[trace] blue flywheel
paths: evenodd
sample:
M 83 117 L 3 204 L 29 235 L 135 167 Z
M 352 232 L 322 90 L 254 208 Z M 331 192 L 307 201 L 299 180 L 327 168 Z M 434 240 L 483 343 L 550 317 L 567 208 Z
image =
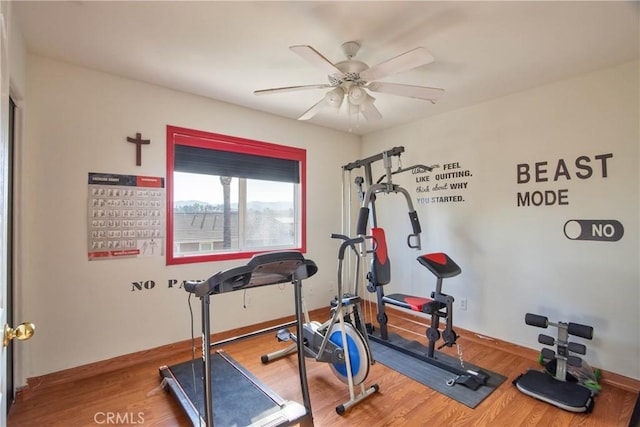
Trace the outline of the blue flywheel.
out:
M 368 375 L 370 363 L 369 356 L 365 341 L 360 332 L 349 323 L 344 322 L 344 328 L 347 344 L 346 351 L 348 351 L 353 381 L 354 385 L 358 385 L 364 381 Z M 346 363 L 331 363 L 332 372 L 344 383 L 348 383 L 348 372 Z M 330 341 L 340 347 L 344 348 L 341 325 L 337 322 L 331 329 L 329 337 Z

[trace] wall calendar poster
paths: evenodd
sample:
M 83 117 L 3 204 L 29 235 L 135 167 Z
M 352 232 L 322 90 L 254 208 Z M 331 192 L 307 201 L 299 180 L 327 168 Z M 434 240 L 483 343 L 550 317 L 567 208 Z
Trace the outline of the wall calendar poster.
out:
M 164 256 L 165 213 L 164 204 L 165 198 L 164 177 L 153 177 L 89 172 L 88 178 L 88 260 L 105 259 L 114 259 L 119 257 Z

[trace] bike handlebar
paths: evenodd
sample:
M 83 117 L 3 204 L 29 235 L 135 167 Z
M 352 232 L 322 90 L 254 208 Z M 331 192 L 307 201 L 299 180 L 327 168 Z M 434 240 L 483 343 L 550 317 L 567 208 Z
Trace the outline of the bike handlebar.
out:
M 343 261 L 344 257 L 344 253 L 347 247 L 351 246 L 355 250 L 355 244 L 363 243 L 364 238 L 361 236 L 355 238 L 351 238 L 351 239 L 347 236 L 340 234 L 332 233 L 331 238 L 339 239 L 344 240 L 339 249 L 338 259 Z

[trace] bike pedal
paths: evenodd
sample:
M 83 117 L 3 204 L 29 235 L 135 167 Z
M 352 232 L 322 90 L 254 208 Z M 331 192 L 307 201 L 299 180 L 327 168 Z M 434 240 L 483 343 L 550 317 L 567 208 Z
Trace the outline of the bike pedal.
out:
M 276 336 L 279 342 L 286 342 L 290 340 L 292 335 L 290 331 L 286 329 L 281 329 L 283 330 L 279 330 L 276 334 Z

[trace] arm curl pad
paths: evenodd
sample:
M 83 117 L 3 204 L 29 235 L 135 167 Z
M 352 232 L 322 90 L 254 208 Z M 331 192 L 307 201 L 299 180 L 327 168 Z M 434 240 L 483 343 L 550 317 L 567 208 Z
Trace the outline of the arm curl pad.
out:
M 528 312 L 525 316 L 525 322 L 527 325 L 539 327 L 543 328 L 547 328 L 548 326 L 548 319 L 547 317 L 534 314 Z
M 421 228 L 417 214 L 416 210 L 409 212 L 409 216 L 413 231 L 414 234 L 420 234 L 421 232 Z
M 571 335 L 577 336 L 591 340 L 593 337 L 593 327 L 585 325 L 574 323 L 568 322 L 568 333 Z

